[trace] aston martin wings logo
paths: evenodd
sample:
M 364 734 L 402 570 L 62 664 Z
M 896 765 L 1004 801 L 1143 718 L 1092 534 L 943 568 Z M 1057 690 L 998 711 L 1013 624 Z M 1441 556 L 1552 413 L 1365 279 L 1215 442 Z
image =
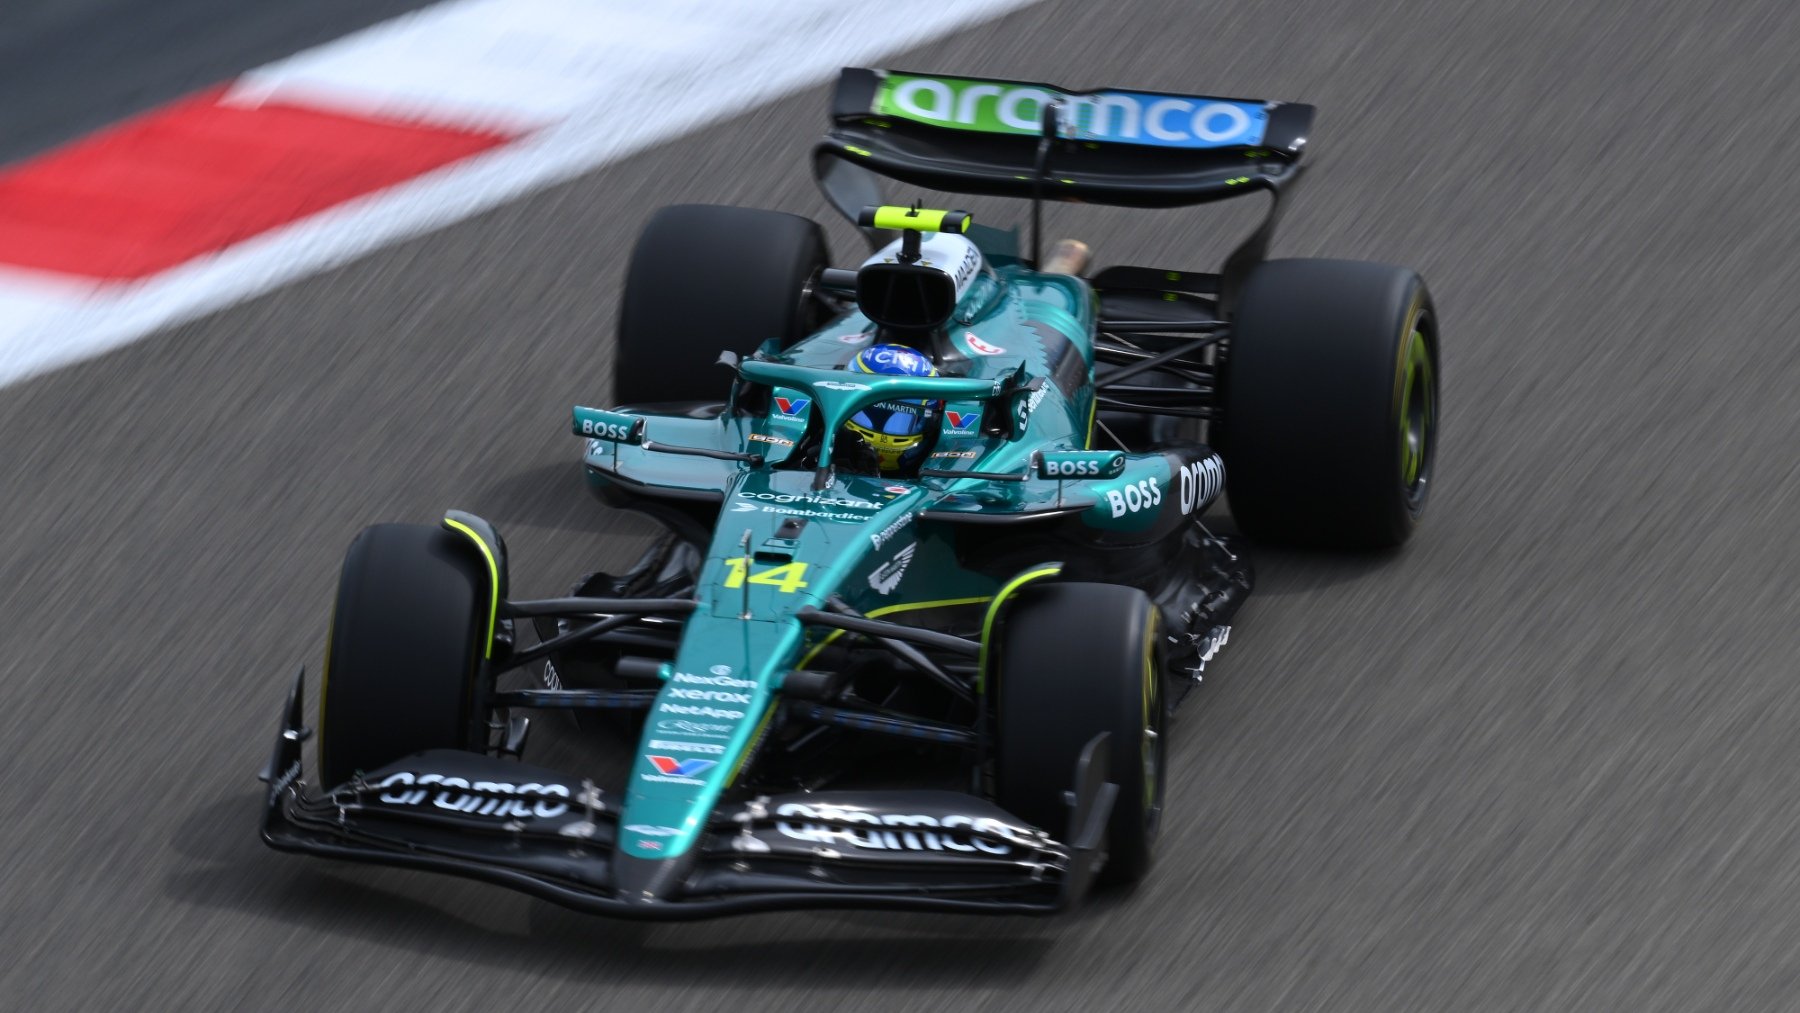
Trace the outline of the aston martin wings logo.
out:
M 875 570 L 869 577 L 869 584 L 872 589 L 883 595 L 891 594 L 898 586 L 918 545 L 913 543 L 900 550 L 892 559 Z

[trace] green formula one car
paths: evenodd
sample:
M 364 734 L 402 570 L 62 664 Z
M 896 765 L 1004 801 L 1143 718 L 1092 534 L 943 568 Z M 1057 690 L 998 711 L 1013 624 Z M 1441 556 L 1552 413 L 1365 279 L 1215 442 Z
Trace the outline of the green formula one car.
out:
M 1135 881 L 1150 869 L 1164 813 L 1170 712 L 1222 646 L 1253 581 L 1243 536 L 1211 531 L 1202 516 L 1227 489 L 1235 528 L 1251 539 L 1336 547 L 1396 546 L 1417 526 L 1432 482 L 1437 403 L 1437 318 L 1414 271 L 1354 261 L 1265 259 L 1277 211 L 1296 176 L 1314 110 L 1306 105 L 846 70 L 814 161 L 826 197 L 868 234 L 874 252 L 855 269 L 829 267 L 820 227 L 787 213 L 708 206 L 667 207 L 652 217 L 633 252 L 619 321 L 616 408 L 574 408 L 587 483 L 603 501 L 652 515 L 667 532 L 629 573 L 587 575 L 563 599 L 510 599 L 505 544 L 487 521 L 453 510 L 437 526 L 375 525 L 354 540 L 343 567 L 319 699 L 316 788 L 303 781 L 303 687 L 296 681 L 268 767 L 263 839 L 278 849 L 474 876 L 589 911 L 662 920 L 794 907 L 878 907 L 1002 913 L 1059 911 L 1100 881 Z M 1043 200 L 1171 208 L 1253 193 L 1269 195 L 1269 216 L 1215 274 L 1117 266 L 1089 273 L 1080 243 L 1038 249 Z M 879 176 L 933 190 L 1030 199 L 1030 247 L 959 212 L 885 201 Z M 572 711 L 585 744 L 612 745 L 613 763 L 562 771 L 523 762 L 530 710 Z

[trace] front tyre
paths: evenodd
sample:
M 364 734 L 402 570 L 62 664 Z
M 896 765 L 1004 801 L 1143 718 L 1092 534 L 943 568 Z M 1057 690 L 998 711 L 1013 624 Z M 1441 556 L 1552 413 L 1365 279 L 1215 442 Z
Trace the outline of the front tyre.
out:
M 1161 823 L 1165 791 L 1167 706 L 1162 690 L 1157 635 L 1159 612 L 1147 596 L 1135 588 L 1108 584 L 1056 583 L 1025 586 L 1007 605 L 1005 621 L 992 635 L 996 731 L 995 772 L 996 800 L 1004 809 L 1061 839 L 1068 830 L 1069 809 L 1066 799 L 1082 748 L 1100 732 L 1110 733 L 1109 779 L 1119 787 L 1108 829 L 1108 857 L 1100 878 L 1113 884 L 1138 880 L 1148 871 Z
M 1439 400 L 1437 315 L 1423 280 L 1410 269 L 1356 261 L 1295 259 L 1265 262 L 1250 272 L 1235 316 L 1223 369 L 1223 416 L 1213 438 L 1226 460 L 1230 509 L 1240 529 L 1258 540 L 1343 548 L 1387 548 L 1404 542 L 1421 521 L 1434 478 Z
M 385 523 L 367 528 L 352 542 L 344 562 L 328 640 L 321 693 L 318 756 L 321 784 L 329 789 L 413 753 L 431 749 L 483 749 L 486 727 L 478 727 L 475 705 L 484 660 L 488 615 L 487 575 L 459 534 L 439 528 Z

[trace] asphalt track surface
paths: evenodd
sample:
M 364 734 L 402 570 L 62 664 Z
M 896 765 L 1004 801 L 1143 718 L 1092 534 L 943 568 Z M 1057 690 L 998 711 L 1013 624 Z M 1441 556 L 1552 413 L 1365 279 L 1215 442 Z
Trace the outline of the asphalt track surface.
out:
M 576 572 L 628 558 L 647 527 L 592 505 L 578 484 L 567 406 L 605 398 L 623 252 L 653 206 L 676 201 L 739 202 L 825 216 L 801 157 L 823 123 L 824 88 L 802 93 L 520 203 L 0 394 L 0 637 L 0 856 L 0 1005 L 24 1009 L 794 1009 L 1790 1009 L 1800 994 L 1800 623 L 1800 506 L 1799 177 L 1800 97 L 1790 69 L 1800 11 L 1788 3 L 1232 2 L 1118 6 L 1054 0 L 889 65 L 1037 79 L 1304 99 L 1321 106 L 1315 169 L 1278 238 L 1278 254 L 1354 256 L 1419 265 L 1433 284 L 1446 331 L 1442 479 L 1423 533 L 1392 558 L 1262 552 L 1262 583 L 1206 684 L 1180 715 L 1164 860 L 1141 890 L 1054 921 L 799 913 L 660 927 L 595 920 L 483 885 L 278 856 L 255 842 L 259 766 L 291 671 L 317 662 L 341 549 L 362 524 L 473 508 L 508 534 L 518 594 L 557 593 Z M 1072 210 L 1049 216 L 1109 261 L 1204 268 L 1222 215 Z M 857 251 L 834 224 L 840 262 Z

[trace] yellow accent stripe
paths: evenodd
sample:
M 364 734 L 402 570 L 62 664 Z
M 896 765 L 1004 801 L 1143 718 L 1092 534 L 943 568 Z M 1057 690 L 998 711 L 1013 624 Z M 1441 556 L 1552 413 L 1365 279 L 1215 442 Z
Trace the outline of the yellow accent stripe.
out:
M 1154 648 L 1160 620 L 1160 610 L 1152 606 L 1146 628 L 1144 651 L 1144 682 L 1142 693 L 1143 727 L 1150 730 L 1153 722 L 1153 707 L 1160 707 L 1159 694 L 1159 673 L 1155 664 Z M 1143 805 L 1146 812 L 1155 804 L 1155 793 L 1158 786 L 1153 779 L 1155 772 L 1148 762 L 1149 741 L 1147 736 L 1140 736 L 1140 761 L 1146 768 Z
M 1153 608 L 1146 626 L 1144 645 L 1144 693 L 1142 702 L 1144 714 L 1145 727 L 1149 727 L 1153 702 L 1157 694 L 1156 669 L 1154 662 L 1154 646 L 1160 618 L 1160 610 Z
M 484 657 L 491 658 L 499 600 L 499 579 L 497 563 L 490 549 L 479 535 L 469 527 L 453 519 L 445 517 L 444 524 L 463 533 L 475 543 L 485 559 L 490 577 L 490 616 L 484 650 Z
M 755 729 L 747 742 L 745 748 L 740 753 L 725 783 L 727 787 L 732 786 L 758 742 L 764 734 L 772 718 L 775 709 L 774 702 L 771 701 Z
M 1418 331 L 1417 322 L 1423 307 L 1423 292 L 1416 293 L 1406 313 L 1401 333 L 1402 339 L 1398 346 L 1395 366 L 1392 404 L 1396 410 L 1400 404 L 1404 380 L 1404 366 L 1409 344 L 1407 337 L 1410 333 Z
M 866 618 L 877 618 L 898 612 L 984 603 L 991 600 L 991 595 L 965 598 L 934 600 L 900 604 L 874 609 L 864 614 Z M 822 651 L 846 631 L 834 630 L 804 656 L 796 667 L 803 669 Z
M 1062 563 L 1056 563 L 1020 574 L 1001 588 L 991 601 L 983 622 L 976 678 L 976 689 L 978 693 L 984 692 L 990 652 L 989 645 L 992 639 L 992 628 L 1000 609 L 1008 598 L 1025 584 L 1049 576 L 1060 574 L 1062 570 Z

